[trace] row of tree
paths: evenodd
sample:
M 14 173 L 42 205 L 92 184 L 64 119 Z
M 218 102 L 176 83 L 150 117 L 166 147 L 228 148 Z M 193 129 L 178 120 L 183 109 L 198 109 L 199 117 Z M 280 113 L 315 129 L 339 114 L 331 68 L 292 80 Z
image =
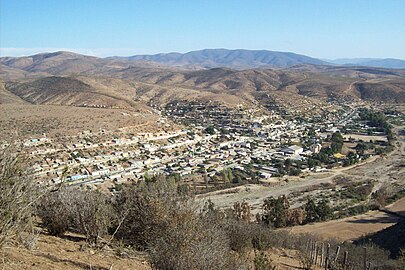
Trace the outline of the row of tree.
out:
M 377 129 L 386 133 L 388 141 L 394 140 L 393 139 L 394 135 L 393 137 L 392 127 L 388 122 L 386 117 L 384 113 L 380 112 L 373 111 L 366 108 L 362 108 L 364 109 L 360 110 L 359 115 L 360 119 L 364 121 L 367 121 L 368 125 L 377 128 Z
M 265 200 L 263 206 L 263 214 L 256 214 L 256 220 L 259 222 L 271 227 L 280 228 L 289 226 L 293 226 L 316 222 L 328 220 L 332 217 L 332 210 L 328 204 L 325 200 L 323 200 L 317 203 L 309 197 L 306 203 L 303 207 L 299 208 L 290 209 L 290 203 L 287 197 L 283 195 L 277 198 L 272 197 Z

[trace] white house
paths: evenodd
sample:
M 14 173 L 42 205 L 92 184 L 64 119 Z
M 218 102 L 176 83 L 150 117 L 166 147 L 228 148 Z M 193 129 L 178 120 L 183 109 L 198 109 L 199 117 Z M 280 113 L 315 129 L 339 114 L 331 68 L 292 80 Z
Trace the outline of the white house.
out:
M 322 145 L 318 143 L 316 144 L 314 144 L 310 146 L 310 148 L 311 152 L 315 153 L 319 153 L 322 147 Z
M 290 146 L 280 150 L 282 152 L 285 154 L 290 155 L 294 155 L 292 156 L 298 155 L 302 153 L 304 149 L 302 147 L 295 145 L 291 145 L 293 146 Z

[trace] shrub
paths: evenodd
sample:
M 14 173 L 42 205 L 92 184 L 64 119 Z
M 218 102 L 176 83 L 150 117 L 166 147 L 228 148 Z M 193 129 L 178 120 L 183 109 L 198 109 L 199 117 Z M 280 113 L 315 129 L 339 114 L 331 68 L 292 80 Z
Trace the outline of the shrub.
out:
M 21 157 L 17 154 L 11 152 L 11 151 L 7 149 L 0 152 L 0 247 L 1 247 L 15 236 L 26 230 L 31 224 L 34 205 L 38 197 L 38 193 L 32 180 L 27 174 L 22 164 Z
M 108 197 L 102 193 L 95 191 L 87 191 L 77 190 L 74 193 L 74 203 L 72 206 L 72 227 L 86 236 L 87 241 L 93 244 L 98 244 L 100 239 L 106 235 L 116 216 L 111 203 Z
M 261 252 L 255 253 L 254 264 L 254 269 L 257 270 L 272 270 L 276 269 L 276 266 L 273 266 L 273 263 L 271 259 L 262 251 Z
M 57 192 L 50 192 L 45 195 L 41 200 L 38 209 L 37 214 L 41 219 L 43 225 L 51 235 L 60 236 L 64 234 L 69 228 L 72 224 L 72 203 L 73 203 L 70 190 L 61 190 Z
M 289 206 L 289 202 L 287 198 L 284 195 L 277 198 L 272 198 L 272 197 L 265 200 L 263 206 L 263 214 L 261 217 L 261 222 L 262 222 L 267 225 L 276 227 L 277 228 L 285 227 L 287 224 L 287 217 Z
M 142 249 L 146 249 L 149 242 L 160 237 L 166 229 L 175 211 L 178 207 L 182 200 L 175 183 L 174 179 L 165 179 L 158 178 L 154 178 L 148 182 L 144 182 L 137 186 L 125 187 L 116 202 L 116 207 L 119 218 L 123 221 L 117 232 L 116 236 L 127 244 Z
M 195 269 L 228 269 L 231 261 L 229 246 L 229 242 L 224 231 L 212 224 L 206 224 L 196 217 L 194 212 L 180 207 L 171 217 L 171 221 L 167 225 L 161 237 L 158 238 L 151 242 L 149 251 L 153 267 L 156 269 L 174 269 L 178 270 Z
M 119 216 L 123 221 L 117 233 L 117 237 L 125 243 L 148 251 L 154 269 L 238 269 L 240 265 L 238 261 L 233 258 L 230 246 L 230 241 L 224 227 L 224 215 L 214 207 L 212 203 L 207 203 L 205 208 L 199 213 L 193 205 L 190 197 L 182 195 L 183 189 L 172 178 L 156 177 L 149 181 L 133 187 L 125 187 L 116 204 Z
M 313 261 L 309 254 L 308 254 L 304 252 L 300 252 L 298 256 L 298 258 L 300 262 L 301 268 L 305 270 L 309 270 L 313 269 L 314 266 Z
M 241 221 L 231 219 L 227 220 L 224 228 L 226 235 L 229 240 L 229 244 L 231 249 L 241 254 L 246 253 L 252 248 L 252 243 L 253 237 L 252 231 L 251 224 Z
M 269 228 L 259 224 L 252 224 L 251 230 L 252 236 L 252 245 L 254 249 L 261 250 L 265 250 L 270 248 L 274 246 L 274 236 Z
M 108 197 L 100 192 L 94 191 L 88 191 L 72 188 L 59 190 L 55 192 L 51 192 L 44 196 L 38 208 L 38 215 L 41 219 L 45 228 L 47 228 L 48 232 L 53 235 L 62 235 L 69 229 L 86 235 L 86 240 L 93 244 L 97 244 L 102 236 L 106 235 L 115 217 L 114 209 Z

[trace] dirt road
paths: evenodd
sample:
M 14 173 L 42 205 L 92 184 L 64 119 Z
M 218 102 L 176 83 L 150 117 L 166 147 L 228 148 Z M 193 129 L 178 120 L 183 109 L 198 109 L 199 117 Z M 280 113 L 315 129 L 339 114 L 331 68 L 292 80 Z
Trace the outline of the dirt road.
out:
M 333 179 L 338 176 L 348 176 L 354 181 L 363 181 L 367 179 L 376 180 L 374 190 L 378 189 L 382 186 L 395 182 L 401 184 L 405 183 L 405 154 L 405 136 L 400 132 L 405 126 L 401 126 L 394 129 L 398 139 L 395 143 L 395 149 L 385 157 L 376 156 L 372 157 L 363 163 L 348 167 L 334 169 L 326 173 L 311 173 L 304 178 L 294 177 L 290 177 L 288 182 L 274 186 L 265 186 L 257 184 L 250 184 L 238 187 L 212 192 L 198 196 L 198 201 L 205 201 L 209 199 L 215 203 L 218 207 L 231 207 L 235 202 L 242 201 L 248 202 L 252 207 L 254 213 L 258 211 L 265 198 L 273 196 L 287 195 L 296 192 L 301 192 L 311 187 L 326 183 L 333 183 Z

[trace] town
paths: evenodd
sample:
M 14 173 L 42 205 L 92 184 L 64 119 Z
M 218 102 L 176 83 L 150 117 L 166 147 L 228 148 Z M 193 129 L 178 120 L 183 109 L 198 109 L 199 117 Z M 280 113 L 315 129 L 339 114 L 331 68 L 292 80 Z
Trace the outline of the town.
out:
M 24 151 L 28 153 L 34 177 L 39 184 L 49 186 L 63 184 L 76 186 L 84 185 L 90 188 L 103 188 L 115 192 L 126 182 L 136 182 L 158 174 L 180 177 L 194 186 L 195 190 L 200 193 L 247 183 L 277 184 L 290 176 L 298 176 L 304 173 L 313 173 L 326 171 L 336 167 L 347 166 L 363 161 L 373 155 L 382 155 L 392 150 L 392 133 L 385 122 L 372 121 L 375 115 L 385 117 L 384 113 L 374 113 L 366 109 L 352 109 L 359 107 L 345 105 L 321 115 L 305 118 L 272 111 L 267 113 L 257 110 L 239 108 L 235 110 L 215 105 L 205 105 L 197 103 L 188 104 L 176 103 L 160 109 L 159 124 L 163 127 L 161 132 L 132 134 L 128 132 L 94 131 L 85 131 L 61 143 L 45 136 L 30 139 L 24 142 Z M 169 126 L 171 122 L 180 123 L 184 129 L 174 129 Z M 401 119 L 400 114 L 395 113 L 388 116 Z

